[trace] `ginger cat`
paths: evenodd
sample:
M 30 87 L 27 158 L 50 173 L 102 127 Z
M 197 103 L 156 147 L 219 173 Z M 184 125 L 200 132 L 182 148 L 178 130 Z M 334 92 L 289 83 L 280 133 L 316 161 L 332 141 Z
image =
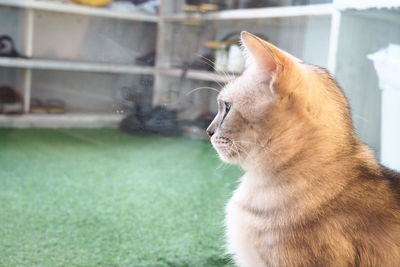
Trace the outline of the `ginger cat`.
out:
M 267 266 L 386 266 L 400 266 L 400 174 L 379 165 L 370 149 L 358 139 L 353 129 L 348 102 L 339 86 L 326 70 L 303 62 L 263 40 L 247 32 L 242 32 L 241 39 L 248 58 L 247 70 L 234 81 L 227 84 L 218 97 L 219 112 L 207 130 L 214 147 L 223 161 L 240 165 L 246 171 L 226 208 L 226 228 L 228 248 L 238 266 L 250 267 Z

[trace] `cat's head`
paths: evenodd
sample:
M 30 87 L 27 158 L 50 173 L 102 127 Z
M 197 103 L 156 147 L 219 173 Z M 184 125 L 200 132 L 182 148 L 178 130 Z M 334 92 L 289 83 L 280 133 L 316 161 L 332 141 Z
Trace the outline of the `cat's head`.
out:
M 225 86 L 218 96 L 218 113 L 207 130 L 213 145 L 222 160 L 240 165 L 245 168 L 251 168 L 255 164 L 269 164 L 276 165 L 294 156 L 308 146 L 311 151 L 318 153 L 319 147 L 315 144 L 327 146 L 323 150 L 329 151 L 330 147 L 329 143 L 334 139 L 341 142 L 345 139 L 352 136 L 352 128 L 347 101 L 338 85 L 324 69 L 311 65 L 306 64 L 269 43 L 247 32 L 242 32 L 241 39 L 247 58 L 247 67 L 243 74 Z

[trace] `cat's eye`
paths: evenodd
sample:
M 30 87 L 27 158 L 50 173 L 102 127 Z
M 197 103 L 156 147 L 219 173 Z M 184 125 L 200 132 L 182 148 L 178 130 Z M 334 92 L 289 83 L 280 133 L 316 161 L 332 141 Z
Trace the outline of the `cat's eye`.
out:
M 232 104 L 227 102 L 224 102 L 225 106 L 225 112 L 226 114 L 231 110 L 232 106 Z

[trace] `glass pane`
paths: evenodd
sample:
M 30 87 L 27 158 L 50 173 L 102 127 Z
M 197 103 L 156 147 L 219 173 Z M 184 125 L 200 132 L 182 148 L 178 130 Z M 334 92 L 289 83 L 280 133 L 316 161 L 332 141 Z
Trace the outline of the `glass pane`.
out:
M 226 253 L 227 204 L 246 176 L 260 154 L 268 153 L 262 178 L 279 177 L 279 182 L 291 180 L 278 175 L 273 163 L 285 159 L 280 167 L 285 170 L 303 154 L 292 151 L 310 132 L 291 136 L 290 157 L 282 157 L 287 150 L 261 146 L 271 140 L 246 139 L 240 146 L 222 135 L 219 144 L 224 144 L 231 153 L 224 156 L 234 158 L 229 164 L 211 137 L 215 135 L 212 122 L 222 129 L 228 113 L 246 120 L 246 126 L 236 124 L 230 130 L 245 134 L 262 128 L 266 133 L 275 129 L 260 126 L 272 119 L 266 115 L 260 119 L 259 107 L 268 102 L 291 101 L 297 97 L 315 96 L 315 91 L 282 96 L 278 94 L 277 71 L 282 65 L 270 48 L 276 46 L 300 60 L 288 56 L 298 67 L 324 73 L 326 81 L 332 81 L 323 69 L 328 69 L 341 87 L 349 101 L 354 129 L 361 141 L 369 145 L 377 161 L 399 171 L 400 132 L 398 120 L 400 103 L 398 75 L 384 76 L 399 67 L 400 43 L 400 6 L 381 6 L 382 2 L 370 1 L 364 6 L 356 1 L 302 0 L 0 0 L 0 263 L 9 266 L 234 266 L 234 257 Z M 305 131 L 302 122 L 318 115 L 306 102 L 300 115 L 282 119 L 289 124 L 273 135 L 274 139 L 282 138 L 294 128 Z M 261 38 L 269 50 L 258 58 L 252 54 L 242 38 L 242 31 L 247 31 Z M 235 97 L 243 100 L 247 113 L 235 112 L 237 106 L 219 92 L 236 86 Z M 305 75 L 300 82 L 292 75 L 283 82 L 306 83 L 313 89 L 319 84 L 313 75 Z M 370 60 L 376 52 L 388 53 L 390 47 L 395 62 Z M 316 94 L 323 113 L 330 108 L 329 96 Z M 248 98 L 255 81 L 265 89 L 259 97 Z M 276 64 L 273 72 L 267 64 L 256 65 L 272 54 Z M 275 197 L 262 193 L 262 209 Z M 319 124 L 331 126 L 335 114 Z M 322 137 L 311 144 L 328 144 Z M 314 157 L 307 146 L 303 145 L 304 153 Z M 381 74 L 376 64 L 387 69 Z M 258 74 L 253 76 L 248 74 L 252 68 Z M 294 103 L 282 112 L 298 106 Z M 255 195 L 247 193 L 246 198 L 253 199 Z M 254 214 L 263 210 L 249 209 Z M 263 102 L 265 95 L 272 97 Z M 315 174 L 307 169 L 303 173 Z M 304 160 L 309 163 L 320 161 Z

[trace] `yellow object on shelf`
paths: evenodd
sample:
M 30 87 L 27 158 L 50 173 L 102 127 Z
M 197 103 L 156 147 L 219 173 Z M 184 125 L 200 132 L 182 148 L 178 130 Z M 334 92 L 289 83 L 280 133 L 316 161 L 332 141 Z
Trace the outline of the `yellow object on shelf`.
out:
M 110 3 L 111 2 L 113 1 L 111 0 L 71 0 L 74 2 L 80 4 L 91 6 L 102 6 Z
M 204 46 L 210 49 L 216 49 L 214 50 L 222 49 L 226 49 L 230 47 L 228 46 L 235 44 L 239 44 L 239 41 L 237 40 L 221 41 L 213 40 L 209 40 L 204 43 Z

